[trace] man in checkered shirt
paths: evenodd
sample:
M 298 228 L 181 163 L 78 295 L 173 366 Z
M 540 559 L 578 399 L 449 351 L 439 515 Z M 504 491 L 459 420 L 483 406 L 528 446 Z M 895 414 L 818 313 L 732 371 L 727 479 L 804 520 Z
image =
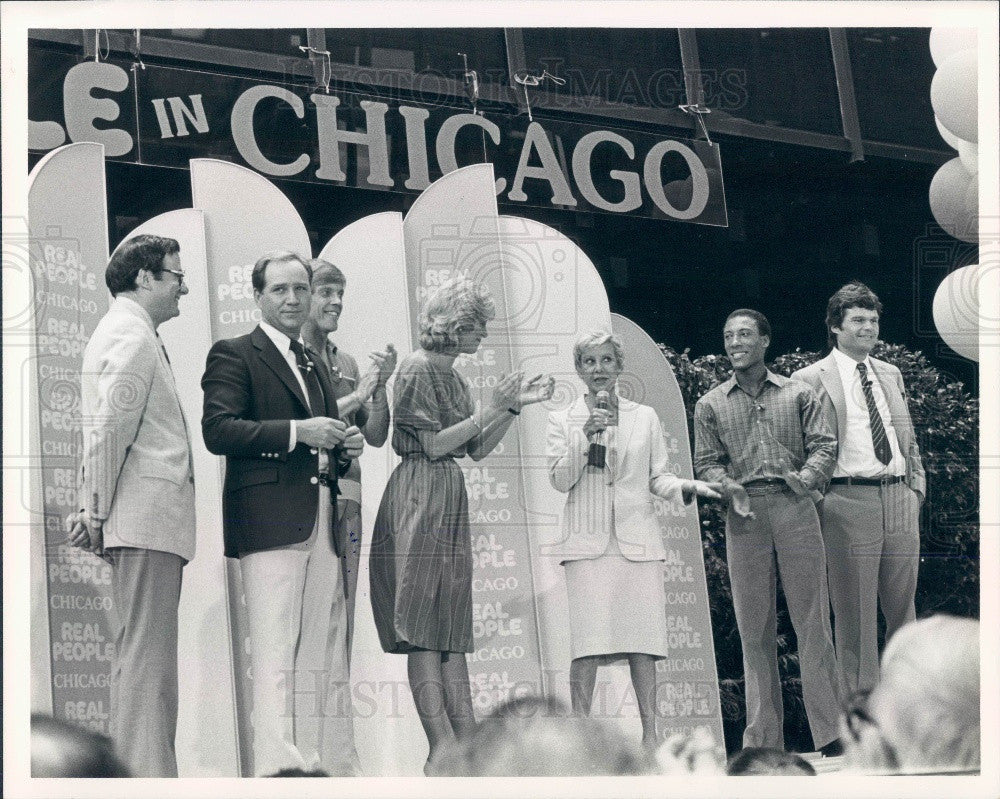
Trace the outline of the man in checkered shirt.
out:
M 726 525 L 727 557 L 735 614 L 742 644 L 746 692 L 747 722 L 742 746 L 783 749 L 783 706 L 776 651 L 775 575 L 779 574 L 799 646 L 803 697 L 815 747 L 826 754 L 839 754 L 836 662 L 830 626 L 825 554 L 815 502 L 821 497 L 816 487 L 824 485 L 836 463 L 836 442 L 823 417 L 817 397 L 808 385 L 773 373 L 765 367 L 764 356 L 770 341 L 770 324 L 757 310 L 741 309 L 731 313 L 724 327 L 724 346 L 734 368 L 734 376 L 707 393 L 695 406 L 695 469 L 698 479 L 723 483 L 730 503 Z

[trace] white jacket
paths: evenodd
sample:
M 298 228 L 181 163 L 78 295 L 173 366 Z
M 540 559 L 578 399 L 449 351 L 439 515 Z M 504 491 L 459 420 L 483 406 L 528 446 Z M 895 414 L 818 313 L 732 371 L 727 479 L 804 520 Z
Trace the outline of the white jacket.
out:
M 118 297 L 96 327 L 84 352 L 81 379 L 81 399 L 83 447 L 83 473 L 79 506 L 104 519 L 104 547 L 135 547 L 175 553 L 189 562 L 195 555 L 195 502 L 191 446 L 174 379 L 148 314 L 141 306 L 128 298 Z
M 586 468 L 589 443 L 582 428 L 591 414 L 581 396 L 567 409 L 550 413 L 547 434 L 547 452 L 550 481 L 555 489 L 568 494 L 563 516 L 561 540 L 548 551 L 561 561 L 596 558 L 603 554 L 609 542 L 612 522 L 622 553 L 627 559 L 637 561 L 665 560 L 666 555 L 659 524 L 655 513 L 654 496 L 673 502 L 683 503 L 681 479 L 669 471 L 666 445 L 658 416 L 652 408 L 619 397 L 618 427 L 615 447 L 608 449 L 606 469 L 595 472 Z

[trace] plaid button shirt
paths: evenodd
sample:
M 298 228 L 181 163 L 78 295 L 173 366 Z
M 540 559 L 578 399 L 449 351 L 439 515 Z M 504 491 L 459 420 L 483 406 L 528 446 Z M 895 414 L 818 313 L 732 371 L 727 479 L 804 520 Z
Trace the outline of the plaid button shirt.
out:
M 811 388 L 803 382 L 783 377 L 768 370 L 758 396 L 750 396 L 733 377 L 711 390 L 698 401 L 695 411 L 695 447 L 694 468 L 698 479 L 716 482 L 736 481 L 742 485 L 754 480 L 769 479 L 780 480 L 786 471 L 796 471 L 809 490 L 828 480 L 836 464 L 836 441 L 823 418 L 819 401 Z

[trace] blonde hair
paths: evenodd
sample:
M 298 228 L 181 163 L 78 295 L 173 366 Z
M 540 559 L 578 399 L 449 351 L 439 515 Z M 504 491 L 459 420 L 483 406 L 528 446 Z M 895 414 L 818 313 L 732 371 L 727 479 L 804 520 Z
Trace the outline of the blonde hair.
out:
M 573 353 L 575 369 L 579 370 L 582 365 L 582 359 L 584 351 L 610 342 L 613 348 L 618 369 L 624 369 L 624 349 L 619 339 L 614 334 L 604 330 L 586 331 L 575 340 Z
M 445 282 L 428 297 L 421 310 L 418 322 L 419 341 L 422 348 L 435 353 L 445 351 L 457 346 L 457 328 L 470 323 L 484 325 L 494 318 L 496 310 L 491 294 L 487 288 L 464 277 L 457 277 Z
M 881 660 L 881 679 L 869 698 L 869 710 L 877 720 L 879 728 L 896 753 L 901 771 L 963 769 L 977 768 L 980 764 L 980 698 L 979 621 L 940 614 L 904 625 L 887 643 Z

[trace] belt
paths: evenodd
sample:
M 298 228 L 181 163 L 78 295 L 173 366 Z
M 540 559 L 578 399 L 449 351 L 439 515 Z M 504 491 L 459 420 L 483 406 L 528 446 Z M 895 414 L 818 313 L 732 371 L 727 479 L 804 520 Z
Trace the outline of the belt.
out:
M 901 475 L 897 476 L 890 476 L 879 478 L 845 477 L 835 477 L 831 479 L 830 485 L 845 485 L 849 486 L 853 485 L 864 486 L 884 486 L 893 485 L 904 481 L 905 477 Z
M 754 496 L 767 494 L 780 493 L 789 489 L 788 485 L 782 480 L 771 480 L 766 479 L 750 481 L 743 486 L 749 496 Z

